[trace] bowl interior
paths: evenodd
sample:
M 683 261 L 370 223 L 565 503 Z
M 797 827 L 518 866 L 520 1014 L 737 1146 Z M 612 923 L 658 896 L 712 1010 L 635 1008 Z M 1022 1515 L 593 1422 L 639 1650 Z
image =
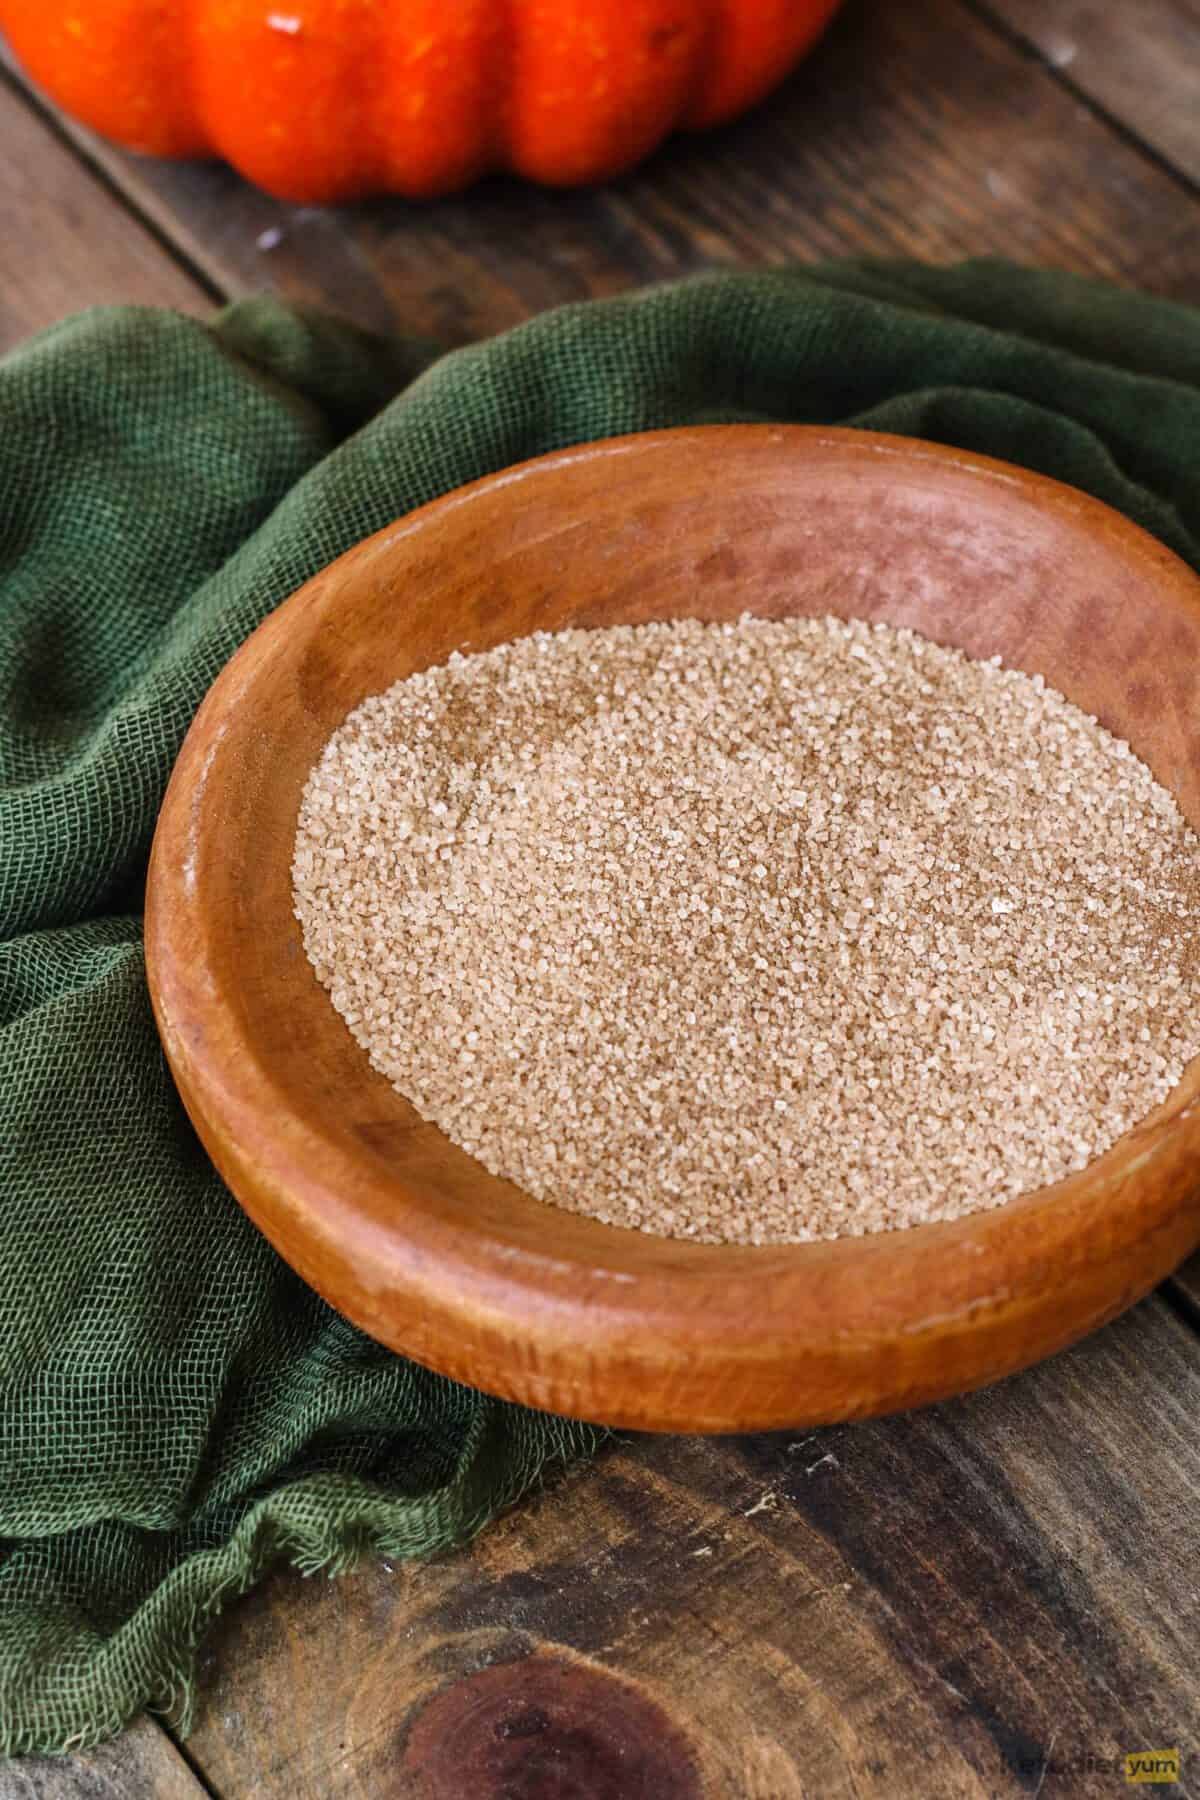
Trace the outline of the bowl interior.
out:
M 1072 490 L 944 449 L 854 432 L 724 428 L 635 438 L 544 459 L 436 503 L 343 557 L 273 616 L 226 670 L 193 728 L 164 810 L 152 875 L 147 945 L 159 1022 L 183 1095 L 210 1149 L 238 1196 L 302 1273 L 369 1331 L 426 1362 L 520 1399 L 633 1423 L 759 1424 L 814 1416 L 785 1396 L 803 1350 L 818 1382 L 836 1385 L 839 1332 L 864 1343 L 893 1339 L 893 1403 L 985 1379 L 1054 1344 L 1050 1326 L 938 1383 L 907 1356 L 931 1321 L 1035 1306 L 1028 1270 L 1041 1268 L 1040 1290 L 1075 1271 L 1090 1296 L 1056 1340 L 1065 1342 L 1137 1289 L 1132 1251 L 1120 1296 L 1099 1278 L 1100 1264 L 1152 1235 L 1159 1262 L 1189 1249 L 1166 1201 L 1143 1202 L 1130 1170 L 1156 1168 L 1178 1207 L 1185 1170 L 1200 1149 L 1190 1105 L 1200 1088 L 1197 1064 L 1163 1109 L 1079 1177 L 972 1219 L 839 1243 L 754 1250 L 692 1245 L 612 1228 L 544 1206 L 482 1170 L 376 1075 L 311 973 L 292 912 L 290 858 L 301 788 L 326 739 L 362 698 L 425 666 L 531 632 L 691 615 L 707 619 L 830 613 L 907 625 L 940 642 L 1039 674 L 1128 742 L 1200 827 L 1200 609 L 1195 578 L 1154 540 Z M 726 1337 L 727 1386 L 709 1413 L 693 1400 L 680 1361 Z M 600 1402 L 652 1366 L 662 1387 L 654 1406 Z M 845 1390 L 823 1414 L 876 1410 L 879 1399 Z M 773 1401 L 764 1400 L 765 1360 L 785 1339 Z

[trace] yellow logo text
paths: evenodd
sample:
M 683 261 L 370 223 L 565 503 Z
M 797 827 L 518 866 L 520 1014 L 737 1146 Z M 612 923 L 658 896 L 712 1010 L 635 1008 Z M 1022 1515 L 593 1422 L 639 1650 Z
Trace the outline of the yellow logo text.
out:
M 1124 1758 L 1125 1779 L 1127 1783 L 1177 1783 L 1180 1778 L 1180 1758 L 1178 1749 L 1171 1750 L 1139 1751 L 1126 1754 Z

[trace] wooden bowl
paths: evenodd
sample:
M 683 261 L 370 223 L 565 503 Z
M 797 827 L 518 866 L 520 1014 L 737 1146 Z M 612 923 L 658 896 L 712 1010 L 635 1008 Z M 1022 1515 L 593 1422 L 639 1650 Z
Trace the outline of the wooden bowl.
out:
M 234 1194 L 282 1254 L 331 1304 L 385 1344 L 466 1383 L 535 1406 L 626 1426 L 711 1432 L 809 1425 L 924 1403 L 989 1382 L 1063 1347 L 1129 1306 L 1199 1244 L 1200 1058 L 1164 1106 L 1079 1175 L 975 1217 L 831 1243 L 759 1249 L 695 1245 L 606 1226 L 541 1203 L 482 1169 L 376 1075 L 311 971 L 291 909 L 290 860 L 301 787 L 325 740 L 359 701 L 414 670 L 533 631 L 690 616 L 829 614 L 884 619 L 1042 675 L 1133 746 L 1200 828 L 1200 582 L 1157 541 L 1083 494 L 1012 467 L 920 442 L 849 431 L 735 426 L 645 435 L 562 452 L 477 483 L 422 509 L 353 549 L 278 609 L 230 662 L 200 709 L 171 780 L 153 849 L 145 928 L 151 989 L 166 1052 L 195 1127 Z

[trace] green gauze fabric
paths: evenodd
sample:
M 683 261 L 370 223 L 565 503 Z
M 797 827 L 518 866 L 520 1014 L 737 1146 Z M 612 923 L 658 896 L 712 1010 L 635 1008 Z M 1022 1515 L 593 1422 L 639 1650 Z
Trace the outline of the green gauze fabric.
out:
M 158 1049 L 143 978 L 139 908 L 145 860 L 163 785 L 197 702 L 237 644 L 289 592 L 357 540 L 430 497 L 522 458 L 602 435 L 721 420 L 847 422 L 921 435 L 1022 462 L 1091 489 L 1200 563 L 1200 313 L 1074 279 L 982 263 L 944 270 L 879 264 L 718 276 L 546 315 L 496 340 L 439 358 L 429 345 L 382 342 L 267 300 L 236 305 L 210 326 L 150 310 L 106 309 L 66 321 L 0 362 L 0 1557 L 0 1749 L 49 1751 L 111 1734 L 145 1701 L 189 1715 L 194 1647 L 212 1615 L 280 1555 L 305 1571 L 338 1569 L 361 1555 L 416 1556 L 464 1538 L 554 1464 L 594 1446 L 598 1432 L 482 1398 L 390 1355 L 329 1311 L 283 1265 L 241 1215 L 189 1132 Z

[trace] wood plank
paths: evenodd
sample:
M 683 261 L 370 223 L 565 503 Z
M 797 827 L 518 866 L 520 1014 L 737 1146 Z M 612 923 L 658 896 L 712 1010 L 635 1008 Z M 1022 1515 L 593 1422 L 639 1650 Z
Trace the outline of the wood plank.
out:
M 1139 0 L 1136 6 L 1112 4 L 1112 0 L 980 0 L 981 10 L 1015 30 L 1078 91 L 1090 97 L 1188 177 L 1200 183 L 1200 7 L 1195 0 Z
M 193 1773 L 164 1731 L 144 1714 L 120 1738 L 70 1757 L 28 1757 L 0 1763 L 0 1800 L 203 1800 L 210 1792 Z
M 946 260 L 988 252 L 1108 276 L 1176 295 L 1194 294 L 1200 281 L 1200 209 L 1169 174 L 1149 163 L 1010 41 L 956 0 L 909 0 L 903 7 L 852 0 L 827 39 L 784 90 L 757 113 L 720 133 L 673 143 L 638 173 L 602 191 L 555 195 L 501 180 L 435 206 L 383 201 L 335 211 L 288 207 L 256 192 L 220 166 L 170 166 L 95 147 L 112 177 L 229 292 L 269 287 L 298 300 L 323 302 L 368 326 L 406 329 L 454 343 L 511 325 L 539 308 L 728 263 L 754 264 L 862 252 Z
M 1080 1347 L 990 1391 L 922 1413 L 802 1435 L 721 1440 L 633 1437 L 508 1515 L 465 1551 L 424 1565 L 373 1565 L 336 1583 L 279 1573 L 224 1620 L 206 1653 L 207 1689 L 189 1750 L 218 1791 L 276 1800 L 362 1800 L 384 1793 L 433 1799 L 555 1792 L 652 1800 L 798 1800 L 804 1795 L 882 1799 L 1112 1793 L 1122 1752 L 1175 1744 L 1200 1767 L 1200 1640 L 1195 1631 L 1200 1540 L 1200 1364 L 1194 1335 L 1155 1298 Z
M 4 280 L 0 287 L 0 351 L 75 309 L 98 303 L 121 301 L 167 305 L 195 313 L 211 310 L 211 299 L 39 117 L 22 94 L 0 73 L 0 216 L 4 221 L 5 255 Z

